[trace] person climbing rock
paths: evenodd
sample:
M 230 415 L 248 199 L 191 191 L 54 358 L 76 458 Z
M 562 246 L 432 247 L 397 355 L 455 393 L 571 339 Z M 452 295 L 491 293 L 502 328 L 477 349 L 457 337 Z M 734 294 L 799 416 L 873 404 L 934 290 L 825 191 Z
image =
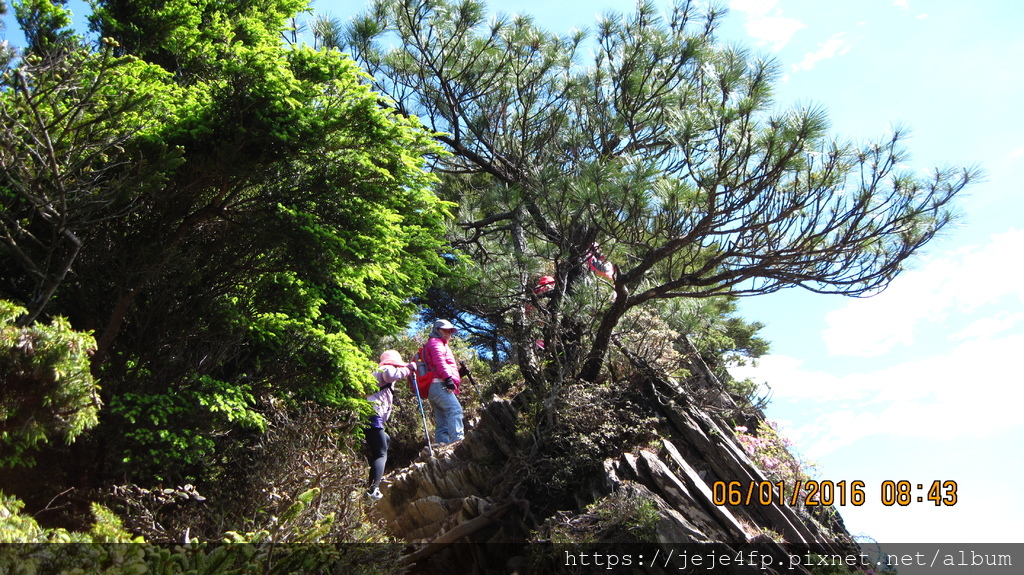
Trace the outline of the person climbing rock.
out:
M 373 373 L 378 383 L 379 390 L 365 399 L 371 402 L 375 412 L 370 418 L 369 425 L 365 431 L 367 447 L 367 455 L 370 468 L 367 496 L 375 501 L 382 497 L 379 487 L 385 469 L 390 439 L 384 427 L 390 417 L 394 402 L 393 388 L 396 381 L 404 380 L 415 372 L 416 366 L 415 362 L 405 363 L 397 350 L 388 350 L 381 355 L 378 367 Z
M 442 319 L 434 322 L 429 338 L 424 348 L 424 360 L 434 377 L 429 389 L 428 398 L 432 407 L 435 423 L 435 444 L 445 444 L 460 441 L 464 436 L 463 409 L 458 399 L 459 389 L 461 381 L 460 368 L 449 345 L 449 340 L 457 330 L 451 322 Z

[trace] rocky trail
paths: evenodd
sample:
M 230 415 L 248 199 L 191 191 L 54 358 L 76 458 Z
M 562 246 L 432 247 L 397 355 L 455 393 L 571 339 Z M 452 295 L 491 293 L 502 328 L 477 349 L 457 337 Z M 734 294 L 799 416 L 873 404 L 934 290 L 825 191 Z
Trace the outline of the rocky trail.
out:
M 771 573 L 773 569 L 759 569 L 769 561 L 787 573 L 809 573 L 802 565 L 789 569 L 792 555 L 809 552 L 832 556 L 856 555 L 858 547 L 833 508 L 784 504 L 777 490 L 767 491 L 774 481 L 756 466 L 738 441 L 726 416 L 740 412 L 709 371 L 681 384 L 652 376 L 644 384 L 645 409 L 658 421 L 656 439 L 602 459 L 571 497 L 537 506 L 530 493 L 538 491 L 525 476 L 532 473 L 530 445 L 522 428 L 522 401 L 496 397 L 482 409 L 461 442 L 433 449 L 432 457 L 426 447 L 410 465 L 393 471 L 385 478 L 384 498 L 376 503 L 374 512 L 384 523 L 390 535 L 409 544 L 405 560 L 414 573 L 515 573 L 548 572 L 561 542 L 576 550 L 630 542 L 635 552 L 640 544 L 651 553 L 678 553 L 682 545 L 735 557 L 737 553 L 762 561 L 758 567 L 737 564 L 718 572 Z M 645 532 L 625 538 L 601 527 L 623 502 L 632 502 L 634 524 L 638 508 L 646 510 Z M 740 505 L 717 505 L 728 485 L 742 501 Z M 755 410 L 746 412 L 744 423 L 752 425 L 764 415 Z M 665 564 L 664 571 L 678 572 L 676 566 Z M 659 572 L 648 565 L 643 573 Z

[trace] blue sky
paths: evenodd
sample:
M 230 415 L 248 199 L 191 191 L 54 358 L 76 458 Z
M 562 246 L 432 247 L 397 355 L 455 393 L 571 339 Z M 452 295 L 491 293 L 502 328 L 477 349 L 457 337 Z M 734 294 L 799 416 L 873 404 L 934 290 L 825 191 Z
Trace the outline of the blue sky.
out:
M 938 165 L 980 165 L 988 176 L 959 200 L 959 224 L 929 246 L 885 292 L 865 300 L 818 295 L 796 290 L 743 300 L 742 314 L 769 324 L 763 334 L 773 342 L 773 353 L 747 374 L 769 382 L 775 396 L 767 415 L 779 421 L 807 457 L 819 462 L 822 479 L 863 479 L 870 488 L 890 479 L 929 484 L 933 480 L 957 481 L 958 504 L 939 508 L 929 503 L 887 507 L 877 503 L 840 510 L 850 530 L 886 542 L 1024 542 L 1021 501 L 1011 494 L 1024 468 L 1023 378 L 1015 361 L 1024 349 L 1024 294 L 1019 267 L 1024 246 L 1024 117 L 1018 108 L 1024 100 L 1022 68 L 1024 5 L 1009 0 L 972 2 L 895 0 L 840 2 L 734 0 L 731 26 L 783 62 L 785 75 L 779 86 L 779 102 L 817 102 L 829 108 L 836 133 L 855 140 L 877 137 L 893 124 L 911 127 L 909 168 L 922 171 Z
M 776 90 L 779 106 L 819 104 L 828 109 L 836 136 L 856 141 L 883 137 L 894 124 L 911 128 L 909 169 L 925 171 L 943 165 L 980 165 L 986 180 L 969 188 L 958 202 L 959 222 L 930 244 L 886 291 L 871 298 L 855 299 L 791 290 L 742 300 L 741 315 L 768 324 L 762 333 L 774 348 L 755 368 L 736 372 L 769 383 L 774 398 L 766 413 L 782 425 L 804 456 L 817 461 L 820 479 L 866 482 L 868 504 L 839 509 L 850 531 L 883 542 L 975 543 L 1024 541 L 1024 506 L 1015 485 L 1024 474 L 1024 380 L 1018 360 L 1024 355 L 1024 274 L 1020 270 L 1024 245 L 1024 83 L 1024 4 L 1014 0 L 845 0 L 723 0 L 730 10 L 720 35 L 778 59 L 783 73 Z M 491 1 L 491 9 L 532 14 L 540 24 L 553 31 L 590 27 L 604 10 L 632 10 L 631 0 Z M 956 480 L 958 501 L 950 507 L 915 502 L 906 507 L 880 505 L 879 490 L 884 479 L 929 484 L 934 480 Z M 313 6 L 320 12 L 347 19 L 365 4 L 357 0 L 317 0 Z

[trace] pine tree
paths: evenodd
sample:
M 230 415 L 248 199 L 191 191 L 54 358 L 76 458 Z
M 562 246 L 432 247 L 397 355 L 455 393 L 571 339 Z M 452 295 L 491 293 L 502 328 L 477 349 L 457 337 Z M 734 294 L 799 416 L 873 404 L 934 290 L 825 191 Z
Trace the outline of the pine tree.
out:
M 721 12 L 683 0 L 663 16 L 644 0 L 633 14 L 609 14 L 592 33 L 551 34 L 537 27 L 527 15 L 488 17 L 483 4 L 472 0 L 381 0 L 347 28 L 346 44 L 401 113 L 422 119 L 451 153 L 434 157 L 432 169 L 442 177 L 441 196 L 458 203 L 458 226 L 449 241 L 471 257 L 477 276 L 466 311 L 510 342 L 527 378 L 535 371 L 536 322 L 529 317 L 534 280 L 542 274 L 555 276 L 557 288 L 544 303 L 544 353 L 587 381 L 597 378 L 619 323 L 628 311 L 661 300 L 762 294 L 789 287 L 855 296 L 878 292 L 899 274 L 906 260 L 951 222 L 950 201 L 977 175 L 972 169 L 947 168 L 923 178 L 905 169 L 904 133 L 860 146 L 831 139 L 826 110 L 812 106 L 775 111 L 771 87 L 778 74 L 776 63 L 719 42 L 715 35 Z M 598 285 L 586 266 L 597 247 L 616 268 L 608 289 Z

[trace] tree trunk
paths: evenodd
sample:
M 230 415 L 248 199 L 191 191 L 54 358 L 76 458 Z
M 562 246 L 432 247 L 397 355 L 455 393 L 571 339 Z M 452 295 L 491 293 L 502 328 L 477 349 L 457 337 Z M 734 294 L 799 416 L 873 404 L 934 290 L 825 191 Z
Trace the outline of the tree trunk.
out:
M 535 386 L 540 384 L 541 378 L 533 348 L 533 340 L 531 336 L 531 326 L 526 316 L 527 299 L 523 297 L 523 290 L 528 289 L 529 283 L 529 278 L 523 262 L 525 258 L 526 236 L 522 221 L 523 216 L 522 208 L 518 206 L 513 217 L 512 234 L 514 254 L 519 274 L 516 299 L 516 304 L 513 309 L 513 329 L 514 347 L 519 368 L 528 385 Z
M 580 371 L 579 377 L 585 381 L 594 382 L 598 378 L 616 326 L 627 310 L 640 302 L 629 302 L 629 291 L 625 284 L 617 280 L 614 285 L 616 297 L 615 302 L 603 315 L 600 323 L 596 331 L 593 335 L 593 342 Z

